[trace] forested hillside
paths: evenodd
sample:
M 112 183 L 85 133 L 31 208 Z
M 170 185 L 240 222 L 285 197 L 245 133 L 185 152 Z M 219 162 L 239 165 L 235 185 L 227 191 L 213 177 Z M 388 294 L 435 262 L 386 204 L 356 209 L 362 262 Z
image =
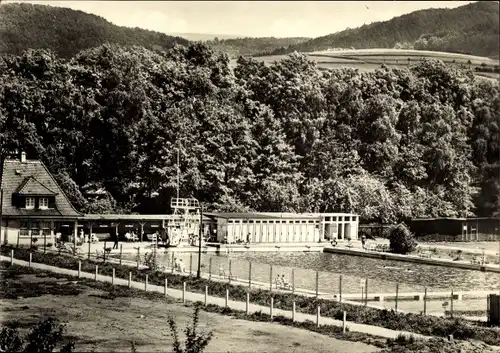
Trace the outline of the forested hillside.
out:
M 60 56 L 68 58 L 85 49 L 96 47 L 105 43 L 113 43 L 125 45 L 138 45 L 152 49 L 165 50 L 172 47 L 176 43 L 185 45 L 189 43 L 185 38 L 173 37 L 162 33 L 136 28 L 119 27 L 98 16 L 66 8 L 21 3 L 0 5 L 0 54 L 12 54 L 19 55 L 25 50 L 31 48 L 50 49 Z
M 228 54 L 232 58 L 236 58 L 241 55 L 246 56 L 250 56 L 262 52 L 269 52 L 275 50 L 286 50 L 288 47 L 310 40 L 310 38 L 294 37 L 284 38 L 267 37 L 257 38 L 245 37 L 247 38 L 218 39 L 218 38 L 206 42 L 216 50 L 219 50 Z
M 500 50 L 499 3 L 495 1 L 481 1 L 452 9 L 430 9 L 417 11 L 382 22 L 378 22 L 353 29 L 349 29 L 285 48 L 279 49 L 265 53 L 273 55 L 290 53 L 295 51 L 302 52 L 308 52 L 324 50 L 331 48 L 352 48 L 356 49 L 379 48 L 401 48 L 463 53 L 481 56 L 497 56 Z
M 175 195 L 176 173 L 176 148 L 181 147 L 181 196 L 195 196 L 211 210 L 310 211 L 339 211 L 359 213 L 363 220 L 391 222 L 409 217 L 458 216 L 475 213 L 482 216 L 499 215 L 500 97 L 497 83 L 474 78 L 471 71 L 446 66 L 438 61 L 419 62 L 409 69 L 393 70 L 385 68 L 365 73 L 350 69 L 321 71 L 303 56 L 295 54 L 270 66 L 248 59 L 240 59 L 234 73 L 229 68 L 227 55 L 217 54 L 205 45 L 195 44 L 188 47 L 178 46 L 163 53 L 156 53 L 140 47 L 128 48 L 106 45 L 84 51 L 67 62 L 46 50 L 30 50 L 19 56 L 4 57 L 0 64 L 0 110 L 2 156 L 23 150 L 32 158 L 41 158 L 55 175 L 78 209 L 89 212 L 108 212 L 113 209 L 143 212 L 168 212 L 169 198 Z M 85 201 L 82 192 L 101 187 L 108 191 L 108 198 L 97 202 Z

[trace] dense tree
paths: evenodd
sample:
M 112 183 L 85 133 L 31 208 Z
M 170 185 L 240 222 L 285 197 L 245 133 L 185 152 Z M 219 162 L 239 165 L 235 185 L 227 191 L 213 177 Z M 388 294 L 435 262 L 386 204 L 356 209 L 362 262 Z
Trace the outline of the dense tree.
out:
M 209 209 L 226 210 L 328 212 L 341 211 L 359 213 L 362 220 L 392 223 L 414 217 L 479 215 L 490 216 L 499 214 L 500 122 L 500 102 L 498 85 L 475 78 L 470 70 L 449 67 L 435 61 L 419 62 L 404 70 L 392 70 L 385 67 L 368 74 L 351 69 L 321 71 L 303 55 L 296 54 L 270 65 L 241 57 L 233 75 L 227 57 L 198 42 L 188 47 L 177 46 L 161 54 L 141 47 L 124 47 L 108 44 L 82 52 L 69 61 L 45 50 L 29 50 L 18 56 L 3 56 L 0 65 L 0 130 L 2 158 L 24 149 L 30 158 L 41 158 L 53 173 L 75 206 L 85 212 L 169 212 L 169 199 L 177 194 L 177 151 L 180 155 L 180 196 L 197 197 Z M 96 199 L 91 196 L 98 189 L 105 197 Z

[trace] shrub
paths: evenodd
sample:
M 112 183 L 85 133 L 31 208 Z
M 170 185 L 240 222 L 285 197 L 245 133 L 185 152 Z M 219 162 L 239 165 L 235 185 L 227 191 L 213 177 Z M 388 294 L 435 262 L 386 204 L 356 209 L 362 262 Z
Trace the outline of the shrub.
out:
M 186 327 L 185 332 L 186 336 L 186 340 L 184 344 L 185 349 L 182 349 L 178 334 L 177 327 L 174 320 L 170 317 L 168 318 L 168 322 L 171 333 L 174 340 L 174 353 L 202 353 L 205 349 L 208 344 L 213 337 L 213 332 L 209 332 L 208 334 L 200 333 L 197 332 L 197 328 L 199 321 L 199 317 L 200 305 L 196 305 L 192 317 L 192 325 Z
M 403 223 L 393 226 L 389 230 L 389 234 L 390 248 L 393 253 L 406 254 L 415 250 L 417 246 L 417 243 L 414 236 L 405 225 Z
M 17 329 L 18 328 L 3 327 L 0 333 L 0 351 L 5 352 L 53 352 L 56 346 L 63 341 L 63 336 L 66 330 L 66 326 L 62 324 L 55 318 L 48 318 L 38 323 L 24 338 L 21 338 Z M 69 342 L 61 347 L 60 352 L 73 352 L 74 348 L 74 342 Z

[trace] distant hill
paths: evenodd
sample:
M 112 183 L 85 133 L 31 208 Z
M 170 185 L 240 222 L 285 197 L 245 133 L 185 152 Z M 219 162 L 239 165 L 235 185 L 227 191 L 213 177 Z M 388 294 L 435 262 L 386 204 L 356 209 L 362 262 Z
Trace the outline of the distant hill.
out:
M 290 53 L 294 51 L 307 52 L 326 50 L 330 48 L 351 48 L 356 49 L 379 48 L 393 48 L 414 49 L 461 53 L 492 57 L 499 55 L 499 3 L 495 1 L 482 1 L 451 9 L 429 9 L 417 11 L 383 22 L 378 22 L 353 29 L 349 29 L 333 34 L 316 38 L 288 47 L 260 53 L 261 54 L 277 55 Z
M 0 4 L 0 54 L 19 54 L 29 48 L 49 48 L 62 57 L 70 57 L 84 49 L 95 47 L 107 42 L 125 45 L 139 45 L 151 49 L 168 49 L 176 43 L 185 45 L 190 42 L 183 38 L 170 36 L 162 33 L 136 28 L 119 27 L 101 17 L 73 9 L 23 3 L 19 4 Z
M 246 38 L 241 36 L 236 35 L 218 34 L 213 34 L 191 33 L 179 33 L 171 32 L 170 35 L 184 38 L 190 41 L 210 41 L 215 39 L 216 38 L 220 40 L 225 39 Z
M 264 52 L 270 52 L 276 50 L 285 50 L 291 46 L 306 42 L 312 38 L 300 37 L 281 38 L 269 37 L 259 37 L 261 38 L 243 37 L 245 38 L 226 39 L 214 38 L 216 39 L 206 42 L 215 49 L 227 53 L 231 58 L 235 58 L 241 55 L 245 56 L 248 55 L 253 55 Z

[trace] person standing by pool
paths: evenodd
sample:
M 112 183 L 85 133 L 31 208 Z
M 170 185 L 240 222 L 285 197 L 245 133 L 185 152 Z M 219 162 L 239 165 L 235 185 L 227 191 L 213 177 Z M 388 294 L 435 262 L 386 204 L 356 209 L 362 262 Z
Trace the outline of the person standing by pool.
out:
M 114 244 L 112 249 L 118 249 L 119 237 L 118 232 L 115 232 L 114 237 Z
M 366 241 L 366 236 L 363 234 L 361 237 L 362 247 L 364 250 Z

